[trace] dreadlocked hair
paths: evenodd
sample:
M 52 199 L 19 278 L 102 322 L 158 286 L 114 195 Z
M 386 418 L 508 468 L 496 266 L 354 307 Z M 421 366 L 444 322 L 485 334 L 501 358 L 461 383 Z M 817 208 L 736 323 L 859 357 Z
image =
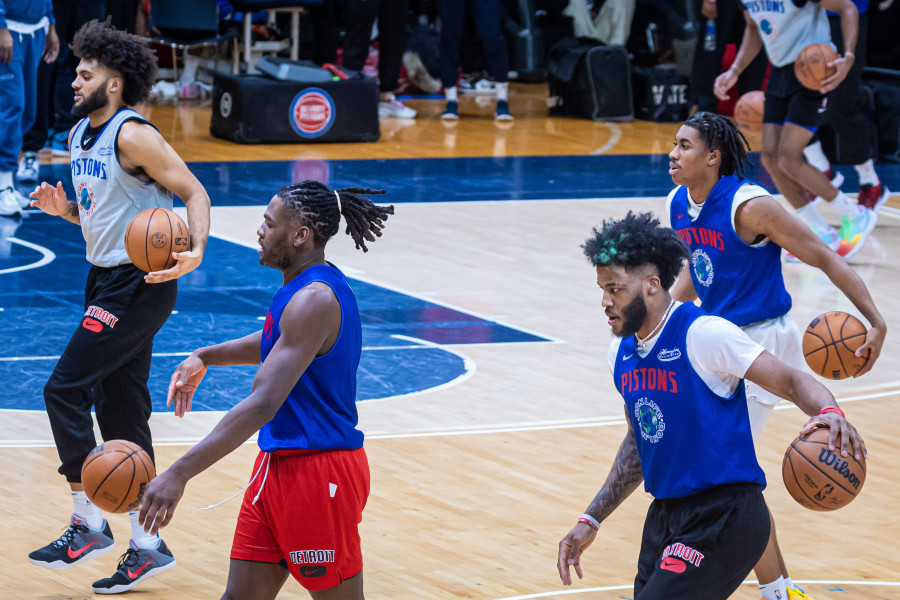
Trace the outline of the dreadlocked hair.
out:
M 123 79 L 122 100 L 126 106 L 134 106 L 148 98 L 157 73 L 157 65 L 155 53 L 148 46 L 149 40 L 113 27 L 109 18 L 105 21 L 93 20 L 88 22 L 77 31 L 70 47 L 76 57 L 80 59 L 96 60 L 102 66 L 120 73 Z
M 660 221 L 650 212 L 635 214 L 630 210 L 624 219 L 604 221 L 601 229 L 594 228 L 592 237 L 586 240 L 582 247 L 585 255 L 594 267 L 607 266 L 623 266 L 628 273 L 651 265 L 656 267 L 663 289 L 670 289 L 682 268 L 682 261 L 688 259 L 689 251 L 673 229 L 661 226 Z
M 747 156 L 747 150 L 751 149 L 743 133 L 727 117 L 707 112 L 699 112 L 685 120 L 684 125 L 697 129 L 710 151 L 719 150 L 722 156 L 718 176 L 735 175 L 743 179 L 744 171 L 744 163 L 753 166 Z
M 386 190 L 376 190 L 355 187 L 333 190 L 316 181 L 309 180 L 283 187 L 277 194 L 291 215 L 299 221 L 311 227 L 315 234 L 315 243 L 317 247 L 324 246 L 326 242 L 338 232 L 342 214 L 346 221 L 346 233 L 351 236 L 357 248 L 367 252 L 366 240 L 373 242 L 382 235 L 382 230 L 389 215 L 395 214 L 393 205 L 385 206 L 377 205 L 361 194 L 376 195 L 384 194 Z M 340 196 L 340 211 L 336 193 Z

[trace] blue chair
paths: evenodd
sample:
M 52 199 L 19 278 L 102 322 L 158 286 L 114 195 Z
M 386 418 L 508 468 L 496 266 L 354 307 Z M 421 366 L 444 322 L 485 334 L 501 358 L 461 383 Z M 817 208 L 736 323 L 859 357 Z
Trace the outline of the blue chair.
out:
M 216 66 L 219 58 L 219 47 L 222 42 L 232 40 L 234 44 L 233 61 L 233 72 L 238 73 L 238 37 L 234 32 L 221 32 L 217 0 L 153 0 L 150 4 L 150 24 L 161 33 L 151 39 L 157 43 L 168 46 L 172 49 L 172 56 L 174 79 L 178 80 L 177 63 L 177 50 L 181 50 L 185 58 L 189 49 L 204 47 L 214 47 Z

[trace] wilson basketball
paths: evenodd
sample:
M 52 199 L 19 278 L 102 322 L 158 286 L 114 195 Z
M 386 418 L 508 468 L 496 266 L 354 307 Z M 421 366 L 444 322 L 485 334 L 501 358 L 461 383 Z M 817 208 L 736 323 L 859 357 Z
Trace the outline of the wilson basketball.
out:
M 148 482 L 156 475 L 154 464 L 148 453 L 136 444 L 123 440 L 110 440 L 102 443 L 92 450 L 84 462 L 82 469 L 82 484 L 89 499 L 103 511 L 118 513 L 138 509 Z
M 173 267 L 176 263 L 171 253 L 187 251 L 190 245 L 189 231 L 185 223 L 175 212 L 162 208 L 154 208 L 142 211 L 133 218 L 126 231 L 125 238 L 126 251 L 134 266 L 146 272 L 159 271 Z
M 783 461 L 783 480 L 788 491 L 795 500 L 806 508 L 819 511 L 828 511 L 840 508 L 851 502 L 861 492 L 866 476 L 866 466 L 864 457 L 857 461 L 850 452 L 845 458 L 840 453 L 840 436 L 838 436 L 834 451 L 829 450 L 828 443 L 830 432 L 828 428 L 817 428 L 805 436 L 796 438 L 790 445 L 785 454 Z
M 829 67 L 828 64 L 839 58 L 836 52 L 829 44 L 821 43 L 816 43 L 808 46 L 801 51 L 794 63 L 794 71 L 797 78 L 804 87 L 817 91 L 821 89 L 821 81 L 833 75 L 836 71 L 836 67 Z
M 756 90 L 745 93 L 738 100 L 734 109 L 734 121 L 740 129 L 753 133 L 758 133 L 762 130 L 764 106 L 764 92 Z
M 836 311 L 822 314 L 811 321 L 803 336 L 802 344 L 804 356 L 808 365 L 813 372 L 828 379 L 838 380 L 853 376 L 861 370 L 868 360 L 868 356 L 855 357 L 855 352 L 864 342 L 867 331 L 864 325 L 855 317 L 848 313 Z

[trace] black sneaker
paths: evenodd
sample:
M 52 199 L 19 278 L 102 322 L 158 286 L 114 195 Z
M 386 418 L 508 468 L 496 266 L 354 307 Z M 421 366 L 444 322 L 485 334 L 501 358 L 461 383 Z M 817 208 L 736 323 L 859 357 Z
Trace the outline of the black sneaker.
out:
M 176 562 L 172 554 L 161 539 L 157 549 L 145 549 L 139 548 L 131 541 L 124 555 L 120 558 L 117 571 L 109 578 L 98 580 L 93 583 L 93 591 L 98 594 L 114 594 L 124 592 L 129 590 L 140 582 L 154 576 L 175 566 Z
M 28 559 L 32 564 L 51 569 L 67 569 L 77 564 L 92 560 L 112 550 L 114 546 L 114 542 L 108 522 L 104 519 L 104 527 L 102 531 L 94 531 L 90 529 L 82 522 L 73 517 L 68 527 L 60 538 L 38 550 L 29 554 Z

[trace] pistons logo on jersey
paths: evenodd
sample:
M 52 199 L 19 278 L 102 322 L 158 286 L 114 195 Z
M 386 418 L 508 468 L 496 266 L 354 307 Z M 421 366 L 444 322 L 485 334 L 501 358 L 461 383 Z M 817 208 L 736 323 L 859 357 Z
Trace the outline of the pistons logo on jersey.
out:
M 84 182 L 80 182 L 76 190 L 77 201 L 81 211 L 86 215 L 90 215 L 96 207 L 96 202 L 94 193 L 90 186 Z
M 263 332 L 266 338 L 267 339 L 271 339 L 273 331 L 274 325 L 274 320 L 271 314 L 268 310 L 264 322 L 264 327 Z
M 709 287 L 713 280 L 714 274 L 714 270 L 711 258 L 706 252 L 701 249 L 696 249 L 691 256 L 692 267 L 697 281 L 705 287 Z
M 634 412 L 635 417 L 640 426 L 640 433 L 643 439 L 652 443 L 658 442 L 664 434 L 665 427 L 665 423 L 662 412 L 657 404 L 650 399 L 645 397 L 640 399 L 635 403 Z

